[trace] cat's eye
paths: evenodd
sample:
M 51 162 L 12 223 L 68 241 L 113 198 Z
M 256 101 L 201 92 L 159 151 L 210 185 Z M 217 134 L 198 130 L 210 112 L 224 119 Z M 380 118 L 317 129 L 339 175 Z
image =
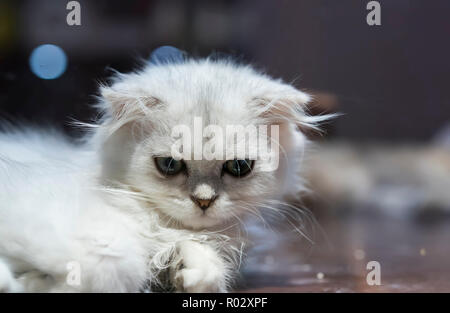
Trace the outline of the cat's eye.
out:
M 176 160 L 171 157 L 155 157 L 155 163 L 159 171 L 163 174 L 167 176 L 175 175 L 179 173 L 185 168 L 185 163 L 181 160 Z
M 250 173 L 252 169 L 254 164 L 253 160 L 246 159 L 238 160 L 234 159 L 236 160 L 229 160 L 224 163 L 223 168 L 224 172 L 226 172 L 232 175 L 237 177 L 241 177 L 245 176 Z

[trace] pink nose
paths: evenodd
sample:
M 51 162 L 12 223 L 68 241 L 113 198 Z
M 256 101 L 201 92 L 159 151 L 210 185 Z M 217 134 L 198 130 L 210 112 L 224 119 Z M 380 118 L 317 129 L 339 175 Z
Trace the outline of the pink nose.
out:
M 197 198 L 193 196 L 191 196 L 192 201 L 195 203 L 204 211 L 209 208 L 212 203 L 216 200 L 217 196 L 215 196 L 211 198 L 207 199 L 203 199 Z

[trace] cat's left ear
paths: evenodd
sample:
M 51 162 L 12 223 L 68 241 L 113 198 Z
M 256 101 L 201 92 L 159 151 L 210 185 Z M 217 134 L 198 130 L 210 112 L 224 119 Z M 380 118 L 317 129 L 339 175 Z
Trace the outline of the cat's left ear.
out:
M 259 111 L 259 115 L 267 119 L 271 123 L 292 123 L 297 125 L 301 129 L 310 129 L 319 130 L 319 124 L 323 121 L 328 120 L 334 116 L 331 114 L 314 116 L 310 115 L 308 106 L 312 99 L 312 96 L 290 85 L 277 82 L 276 84 L 271 86 L 258 96 L 253 99 L 252 103 L 256 104 L 255 108 Z

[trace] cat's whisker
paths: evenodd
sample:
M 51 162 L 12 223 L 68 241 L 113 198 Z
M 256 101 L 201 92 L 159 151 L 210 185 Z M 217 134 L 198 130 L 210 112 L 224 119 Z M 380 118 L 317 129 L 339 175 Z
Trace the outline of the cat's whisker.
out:
M 140 193 L 135 192 L 125 189 L 106 187 L 102 187 L 93 189 L 94 190 L 100 191 L 111 194 L 116 195 L 126 195 L 134 199 L 141 200 L 151 200 L 151 198 L 147 195 Z
M 232 211 L 234 210 L 230 210 L 230 213 L 233 217 L 237 219 L 240 224 L 241 226 L 242 224 L 243 230 L 244 230 L 246 235 L 248 235 L 248 230 L 245 223 L 244 222 L 235 212 Z
M 314 226 L 313 219 L 299 208 L 293 206 L 279 201 L 273 201 L 279 206 L 275 207 L 271 206 L 266 203 L 255 201 L 255 205 L 259 206 L 260 208 L 267 209 L 271 212 L 277 213 L 279 217 L 284 217 L 287 221 L 294 229 L 294 230 L 300 234 L 305 238 L 312 244 L 315 242 L 303 231 L 302 231 L 300 227 L 304 228 L 303 227 L 303 223 L 299 226 L 295 225 L 293 221 L 298 222 L 303 222 L 305 219 L 310 222 L 313 228 L 313 234 L 314 232 Z M 283 209 L 281 205 L 285 205 L 296 210 L 293 212 Z
M 325 231 L 322 227 L 318 222 L 311 211 L 310 212 L 307 208 L 303 207 L 294 206 L 288 203 L 282 201 L 271 199 L 270 202 L 274 202 L 281 206 L 286 206 L 292 209 L 298 214 L 299 214 L 309 222 L 312 228 L 312 231 L 315 235 L 317 227 L 324 238 L 327 243 L 329 243 L 329 239 L 328 236 Z
M 253 207 L 254 206 L 249 206 L 249 203 L 245 203 L 248 205 L 244 206 L 239 206 L 239 207 L 247 212 L 252 215 L 259 219 L 260 219 L 264 226 L 265 227 L 270 228 L 268 229 L 272 230 L 271 226 L 266 221 L 257 208 Z M 244 201 L 239 201 L 242 202 Z

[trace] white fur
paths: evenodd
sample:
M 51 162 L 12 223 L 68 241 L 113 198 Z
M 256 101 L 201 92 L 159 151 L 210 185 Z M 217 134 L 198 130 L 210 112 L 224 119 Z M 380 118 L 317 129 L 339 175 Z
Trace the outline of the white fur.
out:
M 279 199 L 282 195 L 297 192 L 301 186 L 296 173 L 289 166 L 297 166 L 306 142 L 296 125 L 313 126 L 325 117 L 307 117 L 303 107 L 310 97 L 291 86 L 257 72 L 247 66 L 239 66 L 227 61 L 191 60 L 180 64 L 147 65 L 141 72 L 116 75 L 111 86 L 101 88 L 102 95 L 98 105 L 104 116 L 97 125 L 92 125 L 92 133 L 84 143 L 72 144 L 58 134 L 31 129 L 23 131 L 8 131 L 0 135 L 0 261 L 0 289 L 8 291 L 26 291 L 139 292 L 149 283 L 158 282 L 162 272 L 168 270 L 178 291 L 208 292 L 228 290 L 240 257 L 242 241 L 238 235 L 236 223 L 246 213 L 265 203 L 266 199 Z M 279 170 L 272 172 L 258 172 L 255 163 L 255 174 L 239 179 L 226 175 L 220 180 L 221 191 L 212 190 L 207 181 L 219 174 L 224 161 L 193 161 L 187 165 L 199 181 L 194 193 L 200 197 L 217 193 L 219 197 L 204 214 L 190 198 L 185 175 L 167 178 L 156 171 L 153 156 L 169 156 L 171 142 L 170 129 L 177 124 L 191 125 L 193 116 L 200 116 L 211 123 L 224 126 L 228 124 L 277 124 L 281 126 L 280 143 L 283 153 Z M 81 265 L 81 285 L 73 285 L 66 283 L 70 272 L 66 266 L 73 263 Z
M 203 183 L 199 185 L 198 185 L 194 191 L 193 194 L 194 197 L 201 199 L 210 199 L 214 197 L 215 196 L 215 192 L 213 188 L 210 185 Z

